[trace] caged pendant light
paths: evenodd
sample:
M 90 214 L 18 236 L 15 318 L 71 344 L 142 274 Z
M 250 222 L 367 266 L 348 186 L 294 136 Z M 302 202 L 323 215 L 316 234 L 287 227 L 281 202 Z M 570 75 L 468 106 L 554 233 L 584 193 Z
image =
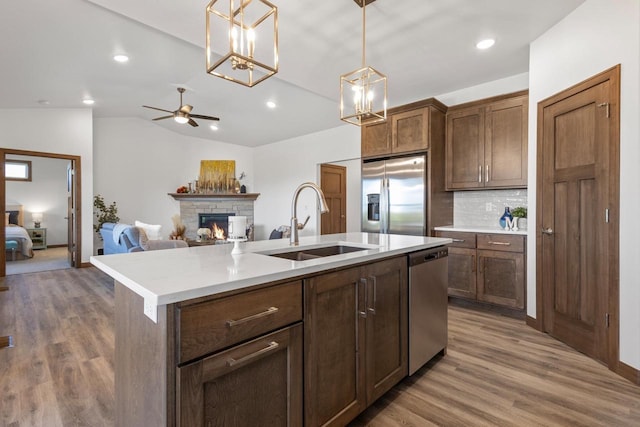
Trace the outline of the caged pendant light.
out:
M 383 74 L 371 67 L 366 65 L 366 29 L 366 5 L 376 0 L 354 0 L 362 9 L 362 67 L 340 76 L 340 110 L 341 120 L 360 126 L 373 123 L 385 121 L 387 116 L 387 77 Z
M 265 0 L 211 0 L 206 9 L 206 61 L 207 73 L 248 87 L 252 87 L 278 72 L 278 20 L 277 7 Z M 213 52 L 224 52 L 220 58 L 216 60 L 217 55 Z

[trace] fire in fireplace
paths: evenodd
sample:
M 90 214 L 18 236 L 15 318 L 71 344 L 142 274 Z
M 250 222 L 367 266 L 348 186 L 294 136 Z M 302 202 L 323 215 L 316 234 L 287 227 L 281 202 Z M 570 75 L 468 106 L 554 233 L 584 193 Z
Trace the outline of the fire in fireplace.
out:
M 207 228 L 212 230 L 212 237 L 216 240 L 226 240 L 228 236 L 228 220 L 229 216 L 235 216 L 235 213 L 198 213 L 198 220 L 199 228 Z

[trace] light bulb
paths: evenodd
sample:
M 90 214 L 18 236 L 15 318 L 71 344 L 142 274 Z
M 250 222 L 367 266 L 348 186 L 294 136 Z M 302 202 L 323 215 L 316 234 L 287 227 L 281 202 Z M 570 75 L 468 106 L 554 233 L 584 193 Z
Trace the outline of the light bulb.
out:
M 180 124 L 185 124 L 189 122 L 189 120 L 185 115 L 184 117 L 184 113 L 178 113 L 178 115 L 175 115 L 174 118 L 175 121 Z

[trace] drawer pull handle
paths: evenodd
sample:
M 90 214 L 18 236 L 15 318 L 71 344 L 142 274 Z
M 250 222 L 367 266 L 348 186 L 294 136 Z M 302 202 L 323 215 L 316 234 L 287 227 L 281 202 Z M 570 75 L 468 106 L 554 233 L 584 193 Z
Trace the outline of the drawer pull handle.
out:
M 465 241 L 465 239 L 460 239 L 452 238 L 452 241 L 455 243 L 464 243 Z
M 505 246 L 509 246 L 512 244 L 509 242 L 500 242 L 488 241 L 488 244 L 494 245 Z
M 227 361 L 227 366 L 230 367 L 246 362 L 254 358 L 274 350 L 279 347 L 279 343 L 273 341 L 268 344 L 268 346 L 248 355 L 245 356 L 238 359 L 230 358 Z
M 268 309 L 262 312 L 252 315 L 236 320 L 226 320 L 226 326 L 230 328 L 234 326 L 248 322 L 257 319 L 276 313 L 279 309 L 276 307 L 269 307 Z

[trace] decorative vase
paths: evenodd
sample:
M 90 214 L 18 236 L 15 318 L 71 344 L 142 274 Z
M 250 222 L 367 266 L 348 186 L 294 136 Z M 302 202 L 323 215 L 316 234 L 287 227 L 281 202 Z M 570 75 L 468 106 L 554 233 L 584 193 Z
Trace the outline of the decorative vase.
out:
M 247 190 L 245 185 L 241 185 L 240 189 L 240 193 L 245 194 Z
M 511 215 L 510 209 L 507 205 L 503 214 L 500 218 L 499 221 L 501 228 L 506 229 L 507 229 L 507 217 L 509 220 L 513 220 L 512 213 Z

